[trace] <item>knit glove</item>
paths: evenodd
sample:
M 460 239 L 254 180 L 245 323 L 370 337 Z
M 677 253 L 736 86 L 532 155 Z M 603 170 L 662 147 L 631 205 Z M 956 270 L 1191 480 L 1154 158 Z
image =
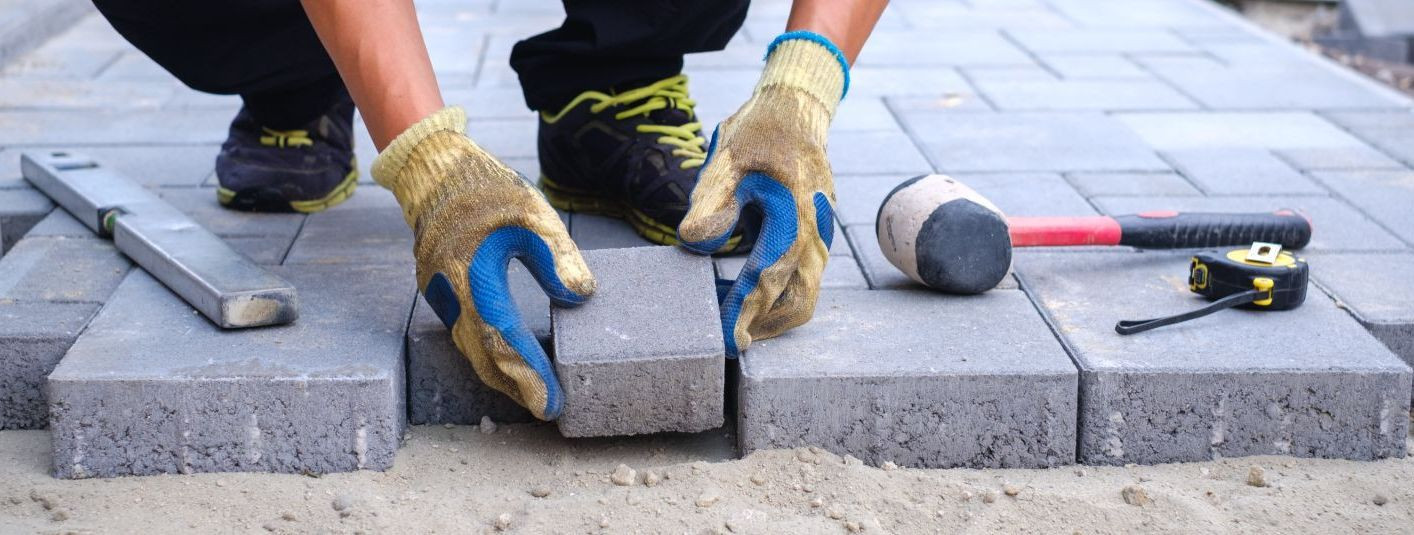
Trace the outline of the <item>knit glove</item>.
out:
M 720 308 L 727 354 L 735 357 L 755 339 L 774 337 L 811 319 L 833 232 L 833 179 L 826 152 L 827 128 L 848 85 L 848 64 L 836 46 L 820 34 L 790 31 L 774 40 L 768 48 L 766 66 L 751 98 L 735 113 L 719 125 L 709 147 L 708 158 L 691 197 L 691 208 L 678 229 L 679 239 L 687 249 L 705 255 L 717 250 L 726 242 L 745 205 L 755 205 L 763 215 L 760 234 L 738 278 L 727 291 Z
M 466 117 L 460 108 L 448 107 L 425 118 L 398 136 L 375 160 L 371 169 L 375 180 L 393 192 L 414 235 L 417 282 L 426 301 L 452 333 L 453 340 L 485 384 L 508 395 L 543 420 L 553 420 L 560 414 L 564 397 L 549 359 L 518 313 L 508 290 L 507 269 L 511 257 L 519 258 L 556 306 L 576 306 L 593 293 L 596 283 L 561 220 L 537 190 L 514 171 L 473 143 L 465 134 Z

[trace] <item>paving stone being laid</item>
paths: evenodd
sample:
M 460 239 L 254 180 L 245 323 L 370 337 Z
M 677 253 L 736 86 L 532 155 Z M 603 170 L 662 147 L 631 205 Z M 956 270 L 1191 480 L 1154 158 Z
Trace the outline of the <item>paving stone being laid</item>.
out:
M 628 223 L 620 219 L 596 215 L 577 213 L 571 213 L 569 225 L 571 236 L 581 250 L 611 249 L 652 246 L 656 245 L 638 235 Z
M 1313 176 L 1409 244 L 1414 244 L 1414 170 L 1398 171 L 1330 171 L 1314 172 Z
M 1080 369 L 1079 460 L 1084 464 L 1171 463 L 1253 455 L 1282 455 L 1363 460 L 1405 456 L 1412 370 L 1319 291 L 1310 291 L 1302 308 L 1282 312 L 1234 310 L 1130 336 L 1120 336 L 1113 330 L 1117 320 L 1149 318 L 1192 310 L 1208 303 L 1186 288 L 1187 253 L 1023 253 L 1014 262 L 1025 289 L 1045 312 Z
M 1345 203 L 1331 197 L 1309 196 L 1230 196 L 1226 197 L 1097 197 L 1091 200 L 1107 215 L 1132 214 L 1157 210 L 1172 210 L 1194 212 L 1263 212 L 1284 209 L 1294 209 L 1309 217 L 1313 227 L 1312 239 L 1306 251 L 1389 251 L 1406 249 L 1405 244 L 1367 217 Z
M 944 172 L 1064 171 L 1166 171 L 1170 170 L 1139 137 L 1109 116 L 1097 113 L 957 113 L 916 111 L 900 114 L 908 131 L 919 141 L 934 166 Z
M 41 193 L 31 188 L 26 187 L 18 189 L 0 189 L 0 255 L 9 250 L 33 227 L 48 215 L 54 208 L 54 203 Z
M 230 471 L 321 473 L 390 467 L 404 427 L 406 406 L 403 358 L 405 328 L 412 308 L 413 284 L 411 269 L 388 266 L 300 266 L 272 268 L 300 289 L 301 317 L 295 324 L 257 329 L 220 330 L 141 270 L 134 270 L 48 378 L 56 476 L 64 478 Z
M 837 454 L 850 454 L 874 466 L 890 461 L 903 466 L 996 468 L 1051 467 L 1075 462 L 1077 371 L 1024 294 L 1013 290 L 999 290 L 965 298 L 928 292 L 839 290 L 822 292 L 812 321 L 779 337 L 755 342 L 740 359 L 738 434 L 743 453 L 766 448 L 818 446 Z
M 1072 185 L 1085 197 L 1106 196 L 1199 196 L 1203 195 L 1192 184 L 1176 173 L 1071 173 L 1066 175 Z
M 61 359 L 100 306 L 95 303 L 20 302 L 7 299 L 0 299 L 0 430 L 17 429 L 39 429 L 48 426 L 48 407 L 44 389 L 45 379 Z
M 479 423 L 483 415 L 497 422 L 526 422 L 534 419 L 530 413 L 503 394 L 485 385 L 476 375 L 469 361 L 454 344 L 447 328 L 419 296 L 415 306 L 407 337 L 408 359 L 409 417 L 412 424 L 446 424 L 469 425 Z M 511 262 L 508 271 L 508 279 L 511 295 L 523 320 L 550 355 L 551 349 L 550 306 L 548 298 L 528 271 L 518 262 Z
M 1326 194 L 1326 190 L 1266 150 L 1256 149 L 1233 148 L 1229 149 L 1187 149 L 1164 152 L 1160 154 L 1194 184 L 1207 193 L 1219 195 Z
M 1312 278 L 1326 290 L 1376 338 L 1407 363 L 1414 367 L 1414 286 L 1408 283 L 1414 280 L 1414 253 L 1392 254 L 1320 254 L 1311 259 Z
M 0 299 L 36 301 L 103 303 L 123 279 L 131 265 L 130 261 L 107 240 L 33 237 L 27 237 L 19 242 L 10 252 L 0 259 Z
M 723 424 L 725 353 L 711 258 L 690 254 L 674 246 L 586 251 L 583 256 L 597 279 L 596 293 L 580 308 L 551 308 L 555 367 L 564 393 L 564 410 L 557 421 L 560 432 L 568 437 L 627 435 L 672 431 L 694 432 L 717 428 Z
M 989 81 L 977 80 L 974 85 L 1000 110 L 1006 111 L 1097 110 L 1190 110 L 1199 108 L 1192 100 L 1158 80 L 1071 80 L 1049 81 Z

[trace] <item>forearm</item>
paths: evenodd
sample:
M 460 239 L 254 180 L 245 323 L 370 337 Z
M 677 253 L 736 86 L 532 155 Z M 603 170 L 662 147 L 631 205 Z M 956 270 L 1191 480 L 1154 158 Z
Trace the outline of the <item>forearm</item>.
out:
M 794 0 L 787 24 L 786 31 L 807 30 L 823 35 L 840 48 L 847 61 L 852 64 L 865 43 L 889 0 Z
M 444 107 L 433 69 L 421 34 L 412 0 L 360 0 L 355 2 L 335 0 L 300 0 L 321 41 L 335 64 L 366 124 L 376 147 L 381 151 L 400 133 L 423 118 Z

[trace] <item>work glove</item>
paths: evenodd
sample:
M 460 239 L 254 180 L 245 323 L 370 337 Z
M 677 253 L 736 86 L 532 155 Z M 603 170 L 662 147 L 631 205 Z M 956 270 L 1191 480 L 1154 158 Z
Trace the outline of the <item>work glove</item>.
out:
M 763 216 L 760 233 L 741 273 L 726 292 L 720 308 L 727 355 L 735 357 L 755 339 L 774 337 L 811 319 L 833 232 L 833 179 L 826 152 L 827 129 L 848 85 L 848 64 L 836 46 L 820 34 L 790 31 L 774 40 L 768 48 L 765 68 L 751 98 L 735 113 L 719 125 L 709 146 L 708 159 L 691 196 L 691 207 L 678 229 L 680 242 L 691 251 L 707 255 L 725 245 L 745 206 L 753 205 Z
M 518 313 L 508 289 L 507 270 L 511 257 L 519 258 L 556 306 L 576 306 L 593 293 L 596 283 L 561 220 L 538 191 L 516 173 L 465 136 L 466 117 L 460 108 L 450 107 L 428 116 L 399 135 L 375 160 L 371 169 L 375 180 L 393 192 L 414 235 L 417 282 L 425 300 L 451 332 L 453 341 L 485 384 L 508 395 L 542 420 L 553 420 L 560 414 L 564 397 L 549 359 Z

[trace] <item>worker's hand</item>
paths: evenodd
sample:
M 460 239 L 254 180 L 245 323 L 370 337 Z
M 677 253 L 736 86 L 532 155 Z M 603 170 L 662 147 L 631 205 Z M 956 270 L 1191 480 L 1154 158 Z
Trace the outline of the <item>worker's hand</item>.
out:
M 791 32 L 778 37 L 768 49 L 766 67 L 751 99 L 718 126 L 711 143 L 707 162 L 691 197 L 691 208 L 678 229 L 680 241 L 690 250 L 707 255 L 724 245 L 746 205 L 754 205 L 764 215 L 760 233 L 745 266 L 720 305 L 728 356 L 737 356 L 753 339 L 773 337 L 807 322 L 813 314 L 833 232 L 833 179 L 826 152 L 826 131 L 839 101 L 847 88 L 848 66 L 838 49 L 821 35 L 807 32 Z
M 410 226 L 414 229 L 418 285 L 428 304 L 451 330 L 453 340 L 485 384 L 510 396 L 542 420 L 552 420 L 559 416 L 564 398 L 549 359 L 518 313 L 507 288 L 507 265 L 512 257 L 520 258 L 556 306 L 578 306 L 594 291 L 595 282 L 560 218 L 537 191 L 515 172 L 465 137 L 465 114 L 453 106 L 430 115 L 399 135 L 376 159 L 371 172 L 377 181 L 394 192 Z

